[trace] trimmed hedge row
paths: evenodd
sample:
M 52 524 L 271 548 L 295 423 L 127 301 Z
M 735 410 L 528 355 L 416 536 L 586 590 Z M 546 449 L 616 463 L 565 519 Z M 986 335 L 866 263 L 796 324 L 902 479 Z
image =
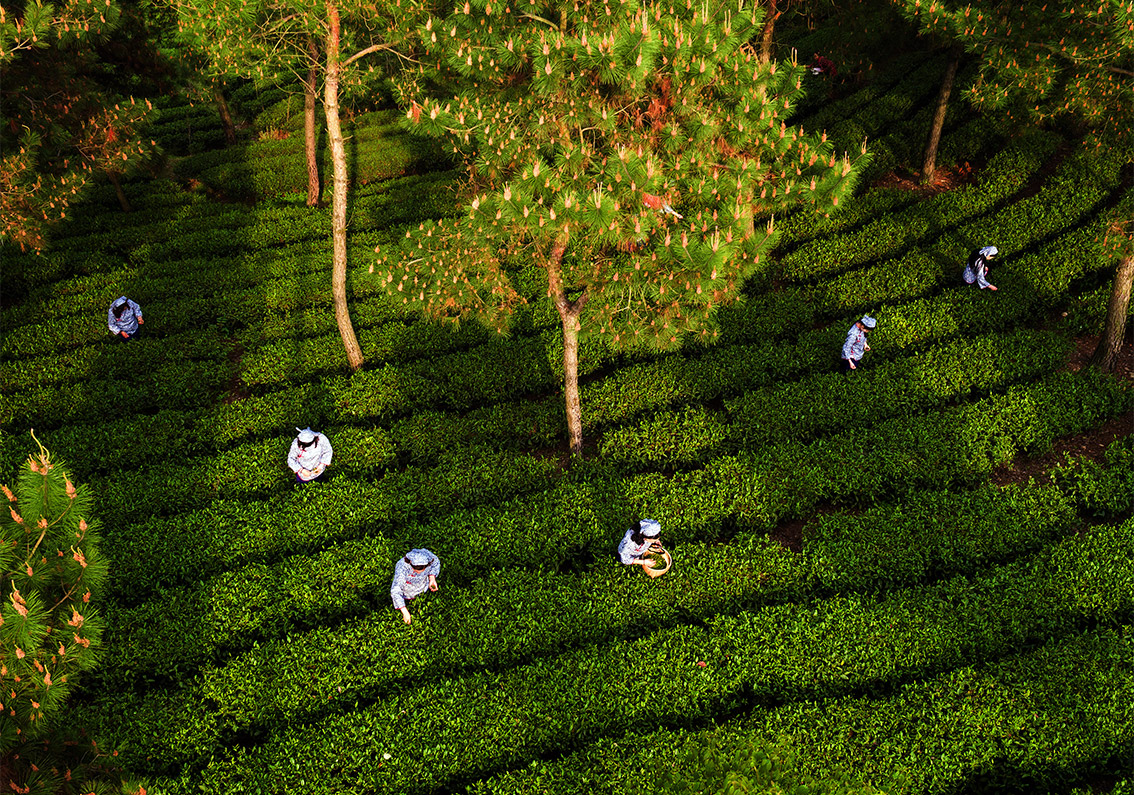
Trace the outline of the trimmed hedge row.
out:
M 160 344 L 155 344 L 150 350 L 144 370 L 130 370 L 130 381 L 116 380 L 110 372 L 100 373 L 100 377 L 77 383 L 65 383 L 24 389 L 12 395 L 0 395 L 0 425 L 25 427 L 55 427 L 76 422 L 91 422 L 119 417 L 126 411 L 145 414 L 165 409 L 184 410 L 200 410 L 219 403 L 236 374 L 235 364 L 224 360 L 191 360 L 175 356 L 163 357 Z
M 916 412 L 1033 377 L 1059 367 L 1069 346 L 1065 340 L 1051 333 L 1022 330 L 1005 335 L 995 335 L 949 342 L 918 355 L 882 363 L 849 377 L 834 373 L 815 375 L 801 382 L 779 383 L 725 401 L 724 413 L 699 407 L 660 413 L 630 426 L 606 431 L 599 446 L 603 459 L 638 468 L 644 464 L 678 466 L 699 462 L 725 450 L 813 438 L 819 434 L 868 426 L 883 419 Z
M 130 250 L 156 242 L 166 243 L 193 232 L 260 227 L 275 229 L 277 236 L 272 242 L 277 246 L 313 236 L 304 226 L 321 228 L 326 238 L 326 212 L 307 207 L 304 202 L 282 203 L 256 207 L 207 201 L 197 194 L 181 192 L 177 204 L 164 200 L 156 207 L 141 206 L 130 214 L 121 214 L 113 229 L 107 229 L 105 215 L 92 216 L 88 222 L 79 221 L 68 226 L 74 233 L 55 242 L 49 256 L 81 256 L 90 249 Z M 430 203 L 427 198 L 414 196 L 412 192 L 416 187 L 451 181 L 451 172 L 432 171 L 426 174 L 394 178 L 378 185 L 356 188 L 352 193 L 352 223 L 365 227 L 389 225 L 383 215 L 392 211 L 396 215 L 414 212 L 417 203 Z M 202 267 L 216 269 L 215 258 L 202 258 L 199 251 L 187 247 L 188 256 L 202 261 Z M 152 264 L 165 266 L 169 251 L 163 250 L 162 258 L 152 259 Z M 139 264 L 150 262 L 136 252 L 131 254 L 132 261 Z M 230 256 L 231 252 L 222 252 L 220 256 Z M 48 292 L 42 297 L 51 298 L 53 294 Z
M 405 323 L 389 322 L 376 328 L 355 330 L 364 353 L 369 361 L 404 362 L 428 356 L 442 355 L 473 346 L 489 344 L 497 338 L 494 333 L 477 324 L 466 323 L 454 329 L 453 325 L 421 321 L 418 314 L 418 322 Z M 248 385 L 289 383 L 305 379 L 314 374 L 344 371 L 347 365 L 342 338 L 336 333 L 309 339 L 291 339 L 259 346 L 242 360 L 241 379 Z M 391 317 L 399 308 L 392 302 L 381 301 L 383 313 Z M 321 315 L 333 321 L 333 316 L 324 308 Z
M 275 561 L 292 554 L 310 551 L 329 543 L 376 533 L 398 533 L 400 538 L 408 538 L 403 527 L 434 514 L 444 516 L 463 507 L 499 503 L 529 491 L 540 493 L 554 483 L 558 471 L 555 462 L 473 448 L 460 451 L 432 466 L 414 466 L 387 472 L 375 481 L 333 475 L 329 482 L 287 490 L 256 503 L 216 498 L 209 493 L 169 495 L 161 492 L 145 497 L 143 472 L 119 485 L 118 480 L 106 479 L 108 503 L 129 512 L 132 518 L 104 531 L 104 553 L 116 560 L 109 588 L 124 595 L 143 595 L 158 587 L 197 581 L 233 567 L 255 562 Z M 147 519 L 147 511 L 165 511 L 163 496 L 181 506 L 195 502 L 200 506 L 191 512 Z M 385 441 L 377 432 L 367 443 L 377 459 L 389 451 Z M 151 490 L 180 472 L 174 467 L 150 478 Z M 267 443 L 263 448 L 281 464 L 287 449 L 281 443 L 275 450 Z M 144 509 L 131 506 L 127 501 L 134 497 L 147 500 Z M 168 488 L 181 489 L 181 483 L 173 481 Z
M 510 770 L 497 770 L 463 790 L 470 795 L 582 795 L 597 789 L 616 795 L 638 795 L 645 780 L 655 780 L 663 769 L 683 761 L 689 748 L 703 746 L 711 733 L 787 743 L 796 750 L 795 761 L 814 776 L 851 769 L 863 780 L 885 782 L 897 779 L 914 792 L 1041 792 L 1097 780 L 1100 773 L 1124 776 L 1115 793 L 1129 786 L 1128 766 L 1134 698 L 1134 679 L 1128 661 L 1134 651 L 1134 632 L 1126 626 L 1091 631 L 1004 659 L 966 667 L 903 687 L 895 693 L 791 704 L 769 709 L 759 706 L 709 731 L 689 731 L 689 723 L 672 714 L 653 731 L 643 728 L 605 737 L 568 753 L 556 754 Z M 164 779 L 162 793 L 181 793 L 181 783 L 174 779 Z
M 779 261 L 784 277 L 794 281 L 812 279 L 891 255 L 910 244 L 937 234 L 945 224 L 951 225 L 986 212 L 1021 188 L 1054 152 L 1060 140 L 1056 134 L 1036 129 L 1024 135 L 993 158 L 983 172 L 986 177 L 977 185 L 967 185 L 937 195 L 873 221 L 852 232 L 810 241 L 797 247 Z
M 417 781 L 464 783 L 530 758 L 641 726 L 675 719 L 687 725 L 712 716 L 727 704 L 787 704 L 786 711 L 810 708 L 810 701 L 863 693 L 885 695 L 895 687 L 960 666 L 994 660 L 1056 636 L 1073 646 L 1077 629 L 1092 621 L 1129 617 L 1134 609 L 1134 574 L 1119 566 L 1098 567 L 1096 561 L 1134 555 L 1134 521 L 1121 528 L 1105 528 L 1084 539 L 1072 539 L 1031 560 L 999 568 L 982 577 L 949 580 L 935 586 L 873 598 L 846 595 L 805 606 L 783 605 L 734 616 L 715 616 L 704 625 L 664 628 L 638 640 L 572 649 L 516 667 L 475 672 L 444 681 L 380 691 L 351 708 L 356 679 L 342 669 L 340 646 L 335 665 L 320 675 L 301 666 L 277 668 L 249 692 L 248 676 L 204 683 L 203 697 L 219 705 L 229 731 L 254 720 L 269 732 L 262 746 L 210 748 L 203 740 L 216 732 L 203 710 L 183 715 L 182 737 L 197 735 L 190 746 L 210 751 L 201 791 L 212 792 L 220 785 L 274 789 L 284 781 L 302 781 L 314 791 L 331 791 L 346 781 L 381 791 L 413 792 Z M 1075 675 L 1111 712 L 1106 736 L 1112 741 L 1130 731 L 1126 718 L 1134 719 L 1134 672 L 1113 646 L 1097 662 L 1113 679 L 1105 684 L 1082 673 Z M 418 645 L 394 641 L 408 632 L 387 619 L 381 654 L 367 654 L 360 634 L 347 641 L 364 681 L 371 669 L 416 667 L 430 658 Z M 409 630 L 432 648 L 432 613 L 422 627 Z M 482 612 L 517 613 L 523 608 L 492 602 Z M 315 719 L 313 723 L 273 729 L 280 720 Z M 352 759 L 350 773 L 326 763 L 327 759 Z M 483 649 L 484 641 L 469 632 L 464 636 Z M 273 691 L 270 701 L 248 696 Z M 649 697 L 635 683 L 649 683 Z M 397 758 L 386 765 L 380 751 Z
M 625 603 L 623 575 L 604 563 L 580 576 L 529 571 L 530 561 L 512 560 L 508 581 L 503 583 L 465 548 L 452 557 L 444 554 L 446 590 L 459 589 L 441 608 L 452 632 L 459 632 L 460 617 L 481 614 L 485 603 L 525 604 L 529 613 L 512 619 L 514 634 L 487 632 L 495 647 L 471 656 L 455 650 L 468 642 L 449 637 L 441 642 L 448 650 L 420 663 L 436 677 L 461 669 L 461 658 L 479 665 L 501 665 L 622 634 L 633 624 L 658 625 L 692 615 L 704 617 L 730 606 L 797 600 L 835 592 L 867 592 L 976 570 L 1032 549 L 1070 531 L 1074 517 L 1069 499 L 1052 486 L 1001 490 L 985 487 L 969 493 L 918 492 L 900 509 L 885 505 L 864 516 L 827 516 L 808 537 L 804 556 L 794 555 L 756 535 L 742 536 L 726 547 L 697 543 L 680 546 L 680 567 L 660 585 L 634 589 L 634 604 Z M 137 679 L 179 677 L 203 664 L 218 664 L 226 653 L 289 633 L 287 640 L 258 646 L 249 654 L 260 665 L 292 654 L 320 656 L 315 647 L 342 629 L 331 625 L 297 637 L 294 631 L 368 613 L 371 605 L 386 606 L 391 567 L 407 540 L 374 536 L 342 543 L 316 554 L 295 556 L 270 565 L 259 564 L 220 574 L 192 586 L 160 588 L 142 605 L 116 611 L 115 643 L 131 651 L 102 667 L 100 682 L 116 692 Z M 607 514 L 606 547 L 589 550 L 598 561 L 611 561 L 618 507 L 605 495 L 596 515 Z M 367 627 L 389 623 L 390 615 L 381 612 L 360 622 Z M 570 602 L 589 605 L 584 614 L 558 608 Z M 454 542 L 437 539 L 446 553 Z
M 196 331 L 174 334 L 157 339 L 140 336 L 129 345 L 97 345 L 75 348 L 65 353 L 0 363 L 0 394 L 98 377 L 129 382 L 147 369 L 171 359 L 194 360 L 225 360 L 231 353 L 235 344 L 212 327 Z M 110 341 L 109 331 L 104 328 L 106 339 Z
M 1075 497 L 1080 511 L 1090 516 L 1103 519 L 1121 518 L 1134 512 L 1134 417 L 1130 417 L 1128 435 L 1113 442 L 1108 446 L 1102 464 L 1080 455 L 1054 471 L 1056 481 L 1066 491 Z
M 333 541 L 379 533 L 432 548 L 436 546 L 490 570 L 524 566 L 528 549 L 543 548 L 542 565 L 557 569 L 579 550 L 599 548 L 611 525 L 629 521 L 622 511 L 666 517 L 667 535 L 681 542 L 718 537 L 727 523 L 759 533 L 830 500 L 864 503 L 925 488 L 975 483 L 1020 452 L 1044 451 L 1055 437 L 1084 429 L 1134 406 L 1134 397 L 1111 380 L 1091 373 L 1061 373 L 976 403 L 885 423 L 808 443 L 783 443 L 758 453 L 718 458 L 702 469 L 666 478 L 650 473 L 614 480 L 598 462 L 589 478 L 581 472 L 551 488 L 554 466 L 542 461 L 486 454 L 474 459 L 465 451 L 439 466 L 391 473 L 372 485 L 341 477 L 319 487 L 280 495 L 253 509 L 241 503 L 215 499 L 197 512 L 106 531 L 105 552 L 119 562 L 112 579 L 142 594 L 158 583 L 189 582 L 250 560 L 267 561 Z M 141 475 L 136 486 L 110 493 L 116 508 L 132 511 L 131 499 L 146 500 Z M 444 491 L 419 488 L 433 481 L 446 483 Z M 555 528 L 556 546 L 546 549 L 549 528 Z M 146 503 L 145 510 L 162 510 L 161 505 Z
M 411 169 L 428 171 L 451 167 L 449 159 L 436 141 L 400 132 L 366 142 L 365 148 L 359 141 L 353 141 L 354 150 L 348 142 L 347 160 L 350 168 L 350 182 L 363 185 L 401 176 Z M 300 149 L 292 153 L 250 162 L 232 162 L 208 168 L 195 176 L 205 185 L 229 197 L 260 198 L 305 191 L 307 184 L 306 164 Z M 323 165 L 322 184 L 330 184 L 332 164 L 329 157 Z
M 147 318 L 146 335 L 186 332 L 216 324 L 228 332 L 253 324 L 264 315 L 309 308 L 313 304 L 330 306 L 332 299 L 326 264 L 317 250 L 323 243 L 313 242 L 305 255 L 295 246 L 280 255 L 280 259 L 310 272 L 305 275 L 261 280 L 255 277 L 255 269 L 250 262 L 238 264 L 217 279 L 217 293 L 194 296 L 181 279 L 144 279 L 139 275 L 129 294 L 141 304 Z M 84 305 L 89 308 L 81 314 L 55 317 L 45 321 L 16 327 L 6 334 L 0 346 L 0 354 L 10 358 L 57 352 L 105 339 L 105 309 L 123 290 L 123 283 L 116 282 L 75 299 L 71 308 Z M 358 299 L 379 298 L 376 290 L 363 283 L 351 290 Z M 412 317 L 405 310 L 390 304 L 382 317 Z M 170 281 L 179 289 L 163 292 L 159 288 Z M 352 247 L 356 257 L 369 248 Z M 401 235 L 400 230 L 388 230 L 386 234 L 392 237 Z M 183 292 L 185 296 L 161 297 Z
M 266 280 L 264 275 L 295 278 L 296 270 L 325 272 L 328 226 L 325 213 L 303 207 L 283 208 L 256 211 L 229 211 L 220 216 L 207 215 L 188 225 L 172 219 L 170 229 L 179 233 L 164 236 L 151 226 L 138 226 L 129 259 L 137 264 L 134 270 L 100 268 L 98 274 L 68 280 L 43 287 L 21 305 L 3 311 L 3 328 L 43 338 L 42 328 L 22 330 L 23 324 L 35 324 L 43 318 L 60 319 L 102 311 L 130 283 L 130 292 L 148 307 L 152 301 L 201 295 L 203 274 L 213 291 L 253 287 Z M 363 251 L 371 255 L 375 241 L 401 237 L 404 225 L 453 213 L 450 172 L 393 180 L 396 184 L 357 196 L 354 212 L 355 222 L 387 230 L 353 242 L 357 260 Z M 224 259 L 233 260 L 229 268 L 203 252 L 216 249 Z M 24 349 L 5 342 L 4 354 L 9 356 Z M 51 335 L 46 334 L 47 346 L 52 346 Z M 231 227 L 217 222 L 222 217 Z
M 1097 239 L 1106 226 L 1103 217 L 1091 217 L 1086 223 L 1051 240 L 1044 241 L 1068 221 L 1054 212 L 1049 226 L 1042 220 L 1017 219 L 1020 227 L 1012 229 L 991 219 L 964 228 L 969 239 L 989 239 L 1001 233 L 1015 237 L 1028 234 L 1041 247 L 1011 257 L 994 277 L 1005 287 L 991 301 L 960 281 L 956 267 L 963 259 L 962 240 L 940 244 L 928 254 L 916 250 L 900 263 L 915 265 L 910 273 L 886 261 L 865 271 L 854 271 L 844 279 L 845 290 L 826 287 L 829 282 L 807 288 L 793 287 L 745 303 L 722 314 L 729 324 L 723 337 L 734 344 L 754 337 L 771 338 L 840 314 L 850 307 L 870 311 L 880 318 L 879 336 L 904 346 L 930 335 L 968 330 L 979 332 L 1003 329 L 1030 319 L 1064 300 L 1067 285 L 1091 266 L 1093 258 L 1106 256 Z M 873 309 L 891 292 L 911 298 L 932 278 L 928 275 L 936 268 L 939 279 L 958 286 L 930 299 L 916 299 L 892 308 Z M 1076 210 L 1080 216 L 1089 216 L 1096 208 L 1090 203 L 1096 189 L 1085 190 L 1087 201 Z M 859 279 L 860 302 L 855 301 L 854 279 Z M 833 335 L 826 345 L 838 345 Z M 942 262 L 949 262 L 949 271 L 941 267 Z M 839 301 L 832 306 L 825 298 Z

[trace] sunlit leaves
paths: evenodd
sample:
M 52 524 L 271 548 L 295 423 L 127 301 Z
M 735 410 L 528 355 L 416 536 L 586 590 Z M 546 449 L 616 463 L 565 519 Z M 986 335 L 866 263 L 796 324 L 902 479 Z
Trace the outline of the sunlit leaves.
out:
M 458 6 L 448 18 L 430 20 L 421 29 L 426 65 L 400 83 L 409 127 L 450 142 L 468 163 L 470 212 L 466 223 L 442 236 L 428 228 L 412 234 L 420 250 L 380 251 L 375 273 L 434 315 L 470 305 L 469 313 L 497 313 L 508 303 L 471 307 L 466 289 L 447 306 L 440 292 L 486 277 L 492 288 L 476 295 L 496 295 L 509 262 L 549 267 L 553 251 L 568 294 L 586 297 L 581 333 L 606 335 L 613 343 L 673 346 L 687 333 L 712 335 L 714 309 L 736 298 L 739 285 L 760 266 L 775 238 L 775 228 L 753 229 L 752 215 L 803 203 L 828 211 L 852 188 L 856 171 L 824 141 L 782 122 L 800 91 L 802 67 L 760 63 L 745 45 L 759 29 L 763 11 L 737 2 L 715 10 L 688 1 L 653 5 L 595 0 L 569 8 L 525 2 L 520 8 L 484 2 Z M 436 292 L 411 290 L 406 259 Z M 456 281 L 431 279 L 442 261 L 441 271 L 460 275 Z M 484 269 L 481 259 L 505 264 Z

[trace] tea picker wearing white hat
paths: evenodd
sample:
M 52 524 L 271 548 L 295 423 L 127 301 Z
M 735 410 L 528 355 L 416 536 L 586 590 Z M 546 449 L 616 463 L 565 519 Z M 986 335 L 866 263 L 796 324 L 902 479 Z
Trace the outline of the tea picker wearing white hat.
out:
M 969 256 L 967 263 L 962 275 L 964 281 L 968 284 L 976 283 L 982 289 L 986 288 L 995 291 L 999 289 L 987 281 L 987 267 L 989 262 L 998 255 L 998 249 L 994 246 L 987 246 L 973 251 Z
M 325 435 L 319 434 L 309 428 L 297 429 L 299 433 L 292 442 L 287 461 L 289 467 L 296 475 L 296 481 L 302 483 L 311 482 L 321 477 L 332 460 L 333 450 Z
M 857 369 L 857 364 L 862 358 L 865 351 L 872 350 L 866 342 L 868 331 L 876 327 L 877 321 L 869 315 L 865 315 L 849 329 L 842 350 L 841 357 L 844 363 L 843 367 L 845 372 Z
M 652 519 L 644 519 L 628 529 L 618 546 L 618 555 L 622 564 L 648 566 L 653 564 L 647 556 L 652 544 L 658 543 L 660 535 L 660 523 Z
M 427 549 L 413 549 L 396 562 L 390 593 L 394 608 L 401 612 L 403 621 L 408 624 L 413 620 L 405 603 L 412 600 L 427 590 L 434 592 L 438 590 L 437 577 L 440 572 L 440 562 L 436 555 Z

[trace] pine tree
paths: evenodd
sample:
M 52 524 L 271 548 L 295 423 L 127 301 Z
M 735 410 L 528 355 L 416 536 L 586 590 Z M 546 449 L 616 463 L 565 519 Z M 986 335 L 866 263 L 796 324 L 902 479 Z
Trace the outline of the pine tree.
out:
M 62 711 L 81 674 L 97 664 L 104 624 L 94 604 L 107 576 L 107 564 L 98 552 L 98 522 L 92 518 L 92 497 L 87 487 L 74 485 L 63 467 L 41 446 L 38 454 L 30 456 L 20 472 L 15 489 L 0 485 L 8 509 L 0 518 L 0 760 L 3 775 L 0 786 L 15 785 L 20 792 L 53 794 L 67 790 L 64 781 L 90 782 L 84 793 L 113 781 L 115 791 L 138 792 L 133 785 L 122 786 L 108 761 L 110 757 L 88 739 L 82 744 L 76 743 L 74 726 L 59 726 Z
M 0 242 L 11 241 L 23 249 L 42 250 L 48 226 L 66 217 L 69 205 L 86 188 L 94 174 L 104 174 L 118 188 L 118 177 L 145 161 L 156 149 L 156 144 L 137 133 L 151 109 L 148 102 L 122 97 L 107 89 L 100 80 L 106 68 L 95 45 L 119 26 L 121 13 L 118 3 L 70 0 L 54 5 L 36 1 L 0 8 L 0 184 Z
M 349 314 L 346 295 L 348 178 L 345 146 L 340 124 L 339 99 L 344 84 L 362 79 L 361 60 L 376 53 L 392 51 L 413 25 L 409 20 L 410 7 L 399 2 L 379 3 L 326 0 L 312 4 L 287 0 L 254 0 L 248 3 L 225 0 L 168 0 L 178 13 L 180 37 L 208 56 L 212 69 L 219 74 L 277 80 L 290 71 L 296 75 L 305 89 L 305 150 L 308 168 L 308 206 L 319 203 L 319 191 L 314 114 L 319 77 L 323 82 L 323 107 L 333 168 L 332 209 L 332 287 L 336 320 L 352 370 L 360 368 L 364 360 Z
M 894 0 L 923 31 L 952 39 L 981 60 L 981 76 L 967 91 L 969 98 L 977 107 L 993 111 L 1024 106 L 1034 121 L 1069 116 L 1088 126 L 1092 143 L 1130 146 L 1133 126 L 1130 122 L 1132 79 L 1134 75 L 1134 5 L 1128 0 L 1053 0 L 1044 3 L 1006 2 L 999 0 Z
M 512 282 L 518 267 L 538 265 L 561 322 L 570 449 L 580 452 L 582 436 L 577 377 L 579 335 L 598 335 L 616 347 L 675 348 L 687 335 L 709 341 L 715 337 L 714 310 L 736 299 L 743 281 L 765 267 L 776 238 L 775 216 L 801 203 L 828 212 L 849 195 L 865 157 L 838 157 L 826 139 L 785 124 L 793 103 L 801 94 L 803 66 L 763 61 L 749 42 L 760 36 L 764 11 L 742 0 L 724 2 L 592 0 L 565 5 L 529 0 L 468 0 L 443 19 L 430 19 L 424 29 L 422 67 L 399 86 L 410 128 L 449 141 L 468 164 L 468 215 L 461 220 L 424 224 L 398 246 L 381 247 L 371 269 L 390 294 L 434 317 L 455 320 L 470 315 L 504 331 L 514 310 L 525 301 Z

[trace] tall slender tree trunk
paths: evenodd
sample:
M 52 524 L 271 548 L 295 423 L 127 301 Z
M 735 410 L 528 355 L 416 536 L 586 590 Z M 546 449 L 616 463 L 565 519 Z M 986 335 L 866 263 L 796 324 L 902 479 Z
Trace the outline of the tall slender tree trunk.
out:
M 127 198 L 121 185 L 119 172 L 107 169 L 106 173 L 115 190 L 122 211 L 127 213 L 132 212 L 132 208 Z
M 578 385 L 578 336 L 580 328 L 580 315 L 587 298 L 585 293 L 573 302 L 568 299 L 562 277 L 561 264 L 567 241 L 564 237 L 554 246 L 548 265 L 549 289 L 561 321 L 563 347 L 564 389 L 570 450 L 572 454 L 581 454 L 583 441 L 581 415 L 581 404 Z
M 1112 372 L 1117 362 L 1117 357 L 1124 340 L 1128 310 L 1134 281 L 1134 256 L 1128 255 L 1121 259 L 1116 270 L 1112 291 L 1108 303 L 1107 312 L 1102 336 L 1090 362 L 1105 372 Z
M 777 10 L 777 0 L 767 0 L 767 8 L 764 19 L 764 24 L 761 36 L 761 42 L 759 52 L 759 63 L 766 64 L 771 61 L 773 53 L 773 42 L 775 22 L 782 12 Z
M 348 180 L 345 149 L 339 117 L 339 105 L 341 26 L 338 6 L 333 2 L 327 2 L 329 28 L 326 43 L 324 102 L 328 138 L 333 162 L 333 193 L 332 216 L 333 256 L 332 287 L 336 320 L 352 370 L 357 370 L 363 363 L 363 356 L 350 319 L 347 303 L 346 282 L 347 251 L 346 244 L 346 218 L 348 191 Z
M 951 53 L 946 69 L 939 94 L 938 101 L 925 150 L 921 172 L 921 181 L 925 184 L 931 183 L 934 179 L 936 167 L 936 159 L 949 101 L 960 59 L 960 50 L 954 49 Z
M 229 106 L 223 92 L 219 86 L 213 85 L 213 95 L 214 101 L 221 119 L 223 129 L 227 145 L 234 145 L 237 139 L 234 125 Z
M 304 119 L 305 149 L 307 173 L 307 194 L 306 205 L 310 207 L 318 206 L 321 197 L 320 172 L 317 154 L 317 136 L 316 111 L 319 68 L 319 52 L 315 39 L 309 39 L 308 48 L 310 63 L 307 79 L 304 83 Z

